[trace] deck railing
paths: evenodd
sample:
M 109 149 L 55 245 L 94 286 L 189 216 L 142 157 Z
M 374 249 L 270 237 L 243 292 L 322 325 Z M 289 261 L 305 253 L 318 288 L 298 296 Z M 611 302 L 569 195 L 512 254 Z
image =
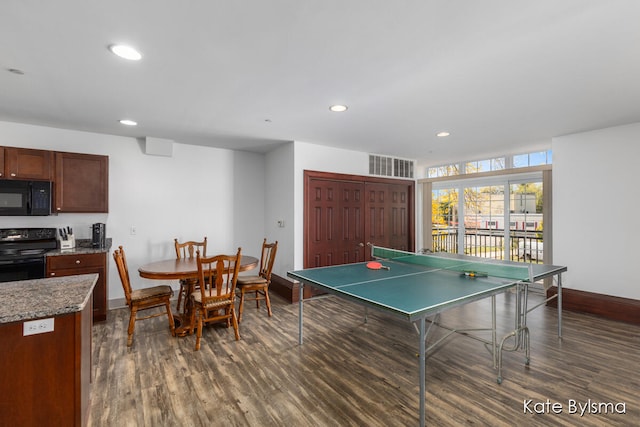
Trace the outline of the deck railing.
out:
M 488 258 L 503 260 L 505 252 L 504 230 L 486 229 L 472 229 L 465 231 L 464 242 L 464 254 Z M 509 259 L 515 261 L 521 261 L 542 263 L 544 253 L 541 232 L 521 231 L 510 231 Z M 459 253 L 458 228 L 452 227 L 434 229 L 432 235 L 433 252 L 440 252 Z

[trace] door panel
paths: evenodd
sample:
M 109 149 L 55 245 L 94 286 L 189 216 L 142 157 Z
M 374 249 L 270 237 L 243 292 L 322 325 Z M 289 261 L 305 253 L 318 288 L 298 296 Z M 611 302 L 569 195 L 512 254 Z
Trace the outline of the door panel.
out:
M 322 179 L 311 179 L 308 183 L 307 211 L 308 217 L 308 230 L 305 260 L 305 268 L 357 262 L 363 260 L 362 231 L 362 202 L 363 184 L 357 182 L 333 181 Z
M 410 201 L 410 189 L 406 184 L 366 183 L 365 188 L 367 196 L 365 209 L 368 214 L 366 218 L 367 241 L 375 245 L 404 250 L 411 250 L 410 245 L 411 239 L 409 235 Z
M 362 261 L 362 253 L 363 249 L 360 245 L 363 233 L 362 226 L 362 199 L 363 189 L 361 183 L 341 182 L 341 193 L 342 197 L 340 203 L 341 214 L 338 219 L 338 225 L 341 229 L 339 246 L 337 245 L 340 257 L 338 264 L 350 263 Z

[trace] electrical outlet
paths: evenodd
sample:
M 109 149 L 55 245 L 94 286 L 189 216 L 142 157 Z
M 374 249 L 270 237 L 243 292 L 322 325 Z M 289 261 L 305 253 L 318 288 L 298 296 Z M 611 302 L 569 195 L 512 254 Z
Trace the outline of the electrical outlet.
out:
M 48 318 L 46 319 L 40 319 L 31 321 L 27 321 L 23 323 L 23 336 L 45 333 L 54 331 L 54 318 Z

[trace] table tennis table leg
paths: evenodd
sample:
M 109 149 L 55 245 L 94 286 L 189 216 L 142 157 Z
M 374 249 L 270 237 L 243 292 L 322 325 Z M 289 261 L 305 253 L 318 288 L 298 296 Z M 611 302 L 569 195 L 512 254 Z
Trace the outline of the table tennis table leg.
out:
M 502 355 L 503 351 L 516 351 L 524 347 L 525 351 L 525 365 L 529 366 L 530 360 L 530 337 L 526 319 L 528 311 L 528 283 L 521 282 L 516 285 L 516 301 L 515 320 L 514 330 L 503 337 L 497 349 L 498 360 L 497 365 L 498 374 L 497 379 L 498 384 L 502 384 Z M 507 340 L 512 337 L 514 338 L 514 346 L 507 350 L 504 346 Z
M 562 339 L 562 280 L 561 278 L 562 274 L 560 273 L 556 276 L 558 276 L 557 283 L 557 299 L 558 321 L 558 337 Z
M 299 345 L 303 345 L 303 300 L 304 302 L 303 293 L 303 283 L 299 281 Z
M 496 296 L 492 295 L 491 299 L 492 299 L 491 303 L 492 309 L 492 346 L 493 366 L 495 370 L 497 366 L 497 336 L 496 330 L 497 326 L 496 317 Z
M 425 317 L 421 317 L 419 321 L 420 339 L 419 347 L 420 351 L 419 359 L 420 385 L 420 426 L 425 427 L 425 418 L 426 414 L 425 405 L 426 379 L 426 332 L 425 333 L 426 325 Z

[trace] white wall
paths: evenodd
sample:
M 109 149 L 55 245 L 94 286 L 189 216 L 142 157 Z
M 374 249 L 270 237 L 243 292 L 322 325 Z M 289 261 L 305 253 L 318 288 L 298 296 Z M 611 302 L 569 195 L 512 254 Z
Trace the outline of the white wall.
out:
M 90 238 L 90 225 L 95 222 L 107 223 L 107 236 L 113 238 L 113 246 L 123 245 L 126 251 L 130 272 L 135 272 L 140 265 L 153 260 L 174 257 L 173 239 L 200 239 L 206 235 L 209 243 L 208 253 L 223 252 L 233 253 L 239 245 L 243 248 L 243 253 L 259 256 L 262 239 L 265 235 L 264 207 L 265 171 L 265 155 L 174 143 L 172 157 L 151 156 L 144 154 L 142 144 L 132 138 L 12 123 L 0 122 L 1 145 L 105 155 L 109 155 L 109 214 L 61 214 L 48 217 L 0 217 L 0 228 L 23 227 L 51 227 L 72 226 L 77 238 Z M 109 300 L 122 299 L 123 293 L 112 258 L 109 253 Z M 145 287 L 161 282 L 141 279 L 132 273 L 132 278 Z M 130 235 L 131 226 L 136 227 L 136 235 Z M 178 283 L 169 283 L 176 289 Z
M 554 222 L 553 229 L 554 251 L 554 264 L 567 265 L 568 269 L 564 283 L 568 288 L 633 299 L 640 299 L 640 282 L 635 271 L 638 261 L 637 245 L 640 240 L 640 230 L 635 221 L 638 211 L 638 170 L 640 155 L 640 123 L 553 138 L 553 202 Z
M 273 273 L 286 278 L 286 272 L 293 269 L 295 224 L 294 219 L 294 196 L 293 164 L 294 160 L 293 153 L 294 149 L 293 142 L 279 147 L 266 155 L 266 188 L 265 192 L 266 196 L 264 212 L 265 216 L 265 236 L 270 241 L 278 240 L 278 249 L 274 265 Z M 284 227 L 277 226 L 280 220 L 284 221 Z

